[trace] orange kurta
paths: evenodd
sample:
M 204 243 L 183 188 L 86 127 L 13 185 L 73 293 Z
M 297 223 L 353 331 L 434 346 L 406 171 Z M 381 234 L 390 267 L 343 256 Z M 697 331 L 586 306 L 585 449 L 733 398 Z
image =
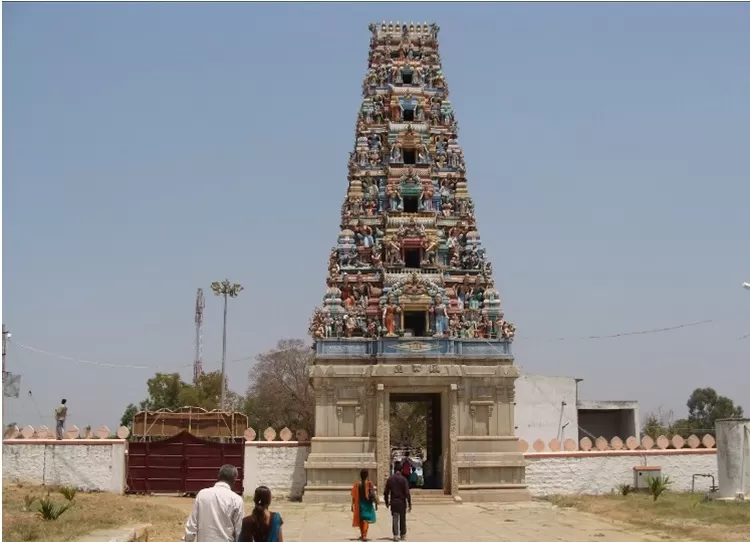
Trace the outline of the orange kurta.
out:
M 360 495 L 359 489 L 360 485 L 360 482 L 356 482 L 353 486 L 351 493 L 353 505 L 353 519 L 352 526 L 359 528 L 361 523 L 360 516 L 360 503 L 359 499 Z M 373 487 L 372 483 L 369 479 L 365 481 L 365 495 L 369 495 L 370 491 Z

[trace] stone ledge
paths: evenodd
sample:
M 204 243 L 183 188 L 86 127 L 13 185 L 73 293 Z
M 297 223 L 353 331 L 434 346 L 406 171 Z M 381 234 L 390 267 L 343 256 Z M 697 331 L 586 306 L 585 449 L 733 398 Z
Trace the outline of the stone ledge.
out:
M 129 526 L 120 528 L 95 531 L 78 539 L 77 542 L 148 542 L 149 534 L 151 528 L 151 524 L 142 524 L 140 525 Z

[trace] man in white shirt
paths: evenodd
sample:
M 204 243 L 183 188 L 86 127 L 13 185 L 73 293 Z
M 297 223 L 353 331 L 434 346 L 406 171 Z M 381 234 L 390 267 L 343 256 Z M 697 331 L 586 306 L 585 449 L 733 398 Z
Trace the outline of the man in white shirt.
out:
M 238 476 L 238 469 L 232 465 L 225 465 L 220 468 L 217 482 L 213 487 L 202 489 L 196 496 L 192 512 L 185 525 L 185 542 L 236 542 L 241 531 L 244 512 L 244 503 L 242 498 L 231 489 Z

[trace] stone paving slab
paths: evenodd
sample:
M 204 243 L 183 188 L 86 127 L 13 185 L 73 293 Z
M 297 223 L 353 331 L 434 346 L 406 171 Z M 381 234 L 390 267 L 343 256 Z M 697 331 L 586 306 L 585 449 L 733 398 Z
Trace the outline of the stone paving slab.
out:
M 452 506 L 423 504 L 414 506 L 413 512 L 407 515 L 408 541 L 413 542 L 541 542 L 661 542 L 678 539 L 663 533 L 642 532 L 629 525 L 615 523 L 572 509 L 556 507 L 545 501 L 508 504 L 457 504 Z M 320 505 L 280 502 L 272 504 L 272 510 L 280 512 L 284 520 L 283 533 L 285 542 L 346 542 L 358 540 L 359 531 L 351 526 L 351 514 L 349 505 Z M 391 540 L 391 513 L 383 506 L 379 507 L 376 523 L 370 526 L 369 536 L 372 541 Z M 178 506 L 188 514 L 192 505 L 192 499 L 172 500 L 171 505 Z M 250 513 L 252 506 L 249 502 L 245 512 Z M 689 542 L 684 538 L 678 538 L 682 542 Z
M 638 532 L 632 527 L 605 521 L 593 516 L 569 509 L 561 509 L 544 502 L 508 504 L 467 504 L 451 506 L 431 505 L 415 506 L 412 513 L 407 515 L 407 539 L 413 542 L 493 542 L 579 542 L 603 540 L 607 542 L 661 542 L 669 538 L 662 533 L 654 534 Z M 352 527 L 350 508 L 346 505 L 295 505 L 286 504 L 276 508 L 284 518 L 284 542 L 320 542 L 322 534 L 326 541 L 352 541 L 358 539 L 358 530 Z M 373 540 L 386 540 L 391 538 L 391 520 L 389 511 L 381 506 L 378 511 L 376 523 L 370 526 L 369 537 Z

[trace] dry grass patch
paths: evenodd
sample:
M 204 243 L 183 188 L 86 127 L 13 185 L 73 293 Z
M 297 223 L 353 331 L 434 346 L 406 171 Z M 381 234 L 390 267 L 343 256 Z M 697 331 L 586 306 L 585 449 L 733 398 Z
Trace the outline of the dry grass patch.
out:
M 77 492 L 73 499 L 73 505 L 55 520 L 44 521 L 39 512 L 40 500 L 45 498 L 49 491 L 51 500 L 57 505 L 64 505 L 69 502 L 64 495 L 52 488 L 19 484 L 7 484 L 3 486 L 2 537 L 3 542 L 49 541 L 62 542 L 72 540 L 98 529 L 106 529 L 127 525 L 149 523 L 154 527 L 150 541 L 159 542 L 170 540 L 179 540 L 186 516 L 174 508 L 146 500 L 106 493 L 89 493 Z M 36 501 L 27 506 L 33 496 Z
M 678 538 L 685 536 L 708 542 L 750 542 L 750 503 L 705 501 L 702 494 L 664 493 L 655 503 L 651 495 L 639 493 L 632 493 L 625 496 L 619 495 L 597 496 L 563 496 L 550 498 L 554 504 L 564 507 L 572 507 L 613 520 L 625 522 L 645 528 L 668 532 Z

